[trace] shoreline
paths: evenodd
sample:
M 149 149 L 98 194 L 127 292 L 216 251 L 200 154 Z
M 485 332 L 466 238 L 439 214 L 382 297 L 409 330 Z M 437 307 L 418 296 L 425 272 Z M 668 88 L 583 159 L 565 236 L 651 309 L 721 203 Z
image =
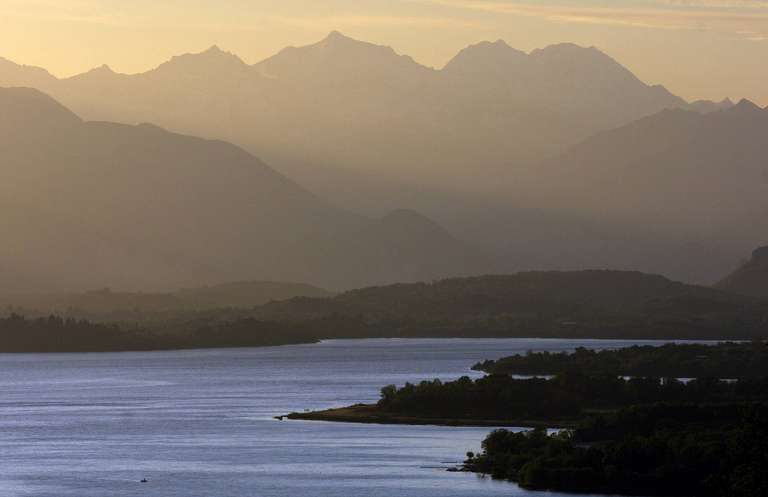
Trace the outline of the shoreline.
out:
M 386 413 L 379 411 L 375 404 L 356 404 L 351 406 L 314 411 L 302 412 L 293 412 L 285 415 L 275 416 L 274 419 L 281 420 L 292 420 L 340 422 L 368 424 L 409 425 L 421 426 L 425 425 L 463 427 L 509 427 L 532 428 L 540 426 L 545 426 L 549 428 L 554 425 L 561 429 L 574 428 L 577 422 L 573 420 L 569 421 L 506 419 L 502 420 L 494 419 L 484 420 L 452 418 L 438 418 L 413 416 L 394 413 Z
M 314 345 L 319 343 L 319 340 L 312 341 L 290 342 L 275 344 L 233 346 L 224 346 L 198 347 L 200 346 L 179 347 L 137 348 L 93 350 L 70 350 L 52 351 L 48 350 L 32 351 L 5 351 L 0 348 L 0 355 L 72 355 L 95 354 L 124 354 L 147 353 L 182 352 L 207 351 L 236 350 L 272 348 L 302 345 Z
M 638 339 L 628 338 L 538 337 L 508 337 L 500 336 L 490 337 L 415 336 L 411 337 L 356 337 L 334 338 L 315 338 L 275 343 L 211 346 L 198 346 L 194 345 L 145 347 L 107 348 L 96 350 L 89 349 L 37 350 L 5 350 L 0 347 L 0 354 L 5 355 L 44 354 L 48 355 L 65 354 L 105 354 L 192 351 L 219 350 L 231 349 L 231 350 L 290 346 L 301 345 L 321 345 L 335 342 L 354 341 L 392 341 L 429 340 L 447 341 L 474 340 L 520 340 L 561 341 L 622 342 L 628 342 L 652 345 L 656 343 L 696 343 L 706 345 L 714 345 L 725 341 L 734 342 L 749 342 L 749 339 L 717 339 L 697 338 L 691 339 L 669 338 L 646 338 Z M 482 370 L 476 370 L 470 367 L 469 371 L 488 374 Z

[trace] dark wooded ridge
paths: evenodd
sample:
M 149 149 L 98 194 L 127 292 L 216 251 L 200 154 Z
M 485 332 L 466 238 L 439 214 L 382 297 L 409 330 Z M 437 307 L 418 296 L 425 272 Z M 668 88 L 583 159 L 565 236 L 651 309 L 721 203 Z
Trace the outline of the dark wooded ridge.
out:
M 477 455 L 470 453 L 465 465 L 467 470 L 491 475 L 495 478 L 512 480 L 526 488 L 580 492 L 640 495 L 718 497 L 750 497 L 768 494 L 768 409 L 765 404 L 737 404 L 719 405 L 697 404 L 659 404 L 626 408 L 617 413 L 596 415 L 586 420 L 574 431 L 566 431 L 550 436 L 544 428 L 518 433 L 496 429 L 482 443 L 483 452 Z
M 594 375 L 690 378 L 714 377 L 721 378 L 759 378 L 768 376 L 768 343 L 761 341 L 743 343 L 722 343 L 715 345 L 691 344 L 666 344 L 662 346 L 635 346 L 614 350 L 603 350 L 599 351 L 581 348 L 572 353 L 529 352 L 524 355 L 515 355 L 495 360 L 489 360 L 476 364 L 473 369 L 495 374 L 538 375 L 553 375 L 571 371 L 586 371 Z

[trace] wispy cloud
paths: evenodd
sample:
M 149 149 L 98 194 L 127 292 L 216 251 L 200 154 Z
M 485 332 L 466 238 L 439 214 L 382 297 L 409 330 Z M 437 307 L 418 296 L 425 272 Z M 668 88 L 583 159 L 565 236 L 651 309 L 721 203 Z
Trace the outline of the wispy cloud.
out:
M 98 0 L 0 0 L 0 17 L 13 17 L 45 22 L 68 22 L 98 24 L 116 27 L 131 28 L 178 28 L 211 31 L 257 31 L 269 25 L 288 26 L 320 31 L 349 28 L 390 27 L 405 26 L 440 29 L 478 27 L 481 23 L 459 17 L 443 17 L 432 15 L 415 15 L 365 14 L 350 14 L 342 13 L 326 15 L 297 14 L 293 15 L 280 15 L 269 13 L 269 9 L 254 10 L 239 18 L 207 22 L 197 16 L 189 16 L 184 20 L 175 19 L 173 26 L 169 26 L 166 16 L 152 16 L 138 13 L 133 9 L 118 10 L 105 8 L 105 4 Z
M 46 22 L 77 22 L 138 29 L 192 29 L 212 32 L 235 31 L 257 31 L 270 26 L 289 26 L 318 31 L 334 29 L 390 27 L 403 26 L 428 29 L 447 29 L 478 28 L 484 25 L 477 17 L 462 15 L 461 10 L 506 15 L 535 17 L 558 23 L 606 25 L 673 30 L 699 30 L 714 31 L 753 41 L 766 41 L 768 37 L 768 0 L 521 0 L 404 0 L 413 4 L 427 4 L 453 10 L 450 14 L 443 15 L 439 12 L 421 12 L 417 9 L 383 9 L 378 13 L 349 13 L 342 9 L 333 9 L 327 15 L 290 11 L 281 15 L 267 9 L 254 9 L 252 15 L 210 21 L 204 15 L 190 16 L 181 22 L 178 18 L 170 25 L 169 16 L 147 15 L 145 9 L 131 9 L 129 3 L 119 9 L 101 0 L 0 0 L 0 17 L 29 19 Z M 381 0 L 383 6 L 389 0 Z
M 28 19 L 45 22 L 83 22 L 103 24 L 119 24 L 119 19 L 103 10 L 102 4 L 95 0 L 0 0 L 0 14 L 4 17 L 12 17 Z
M 612 25 L 662 29 L 695 30 L 707 30 L 720 31 L 754 40 L 759 40 L 768 37 L 768 0 L 647 0 L 643 2 L 635 2 L 627 6 L 621 6 L 621 2 L 615 1 L 611 3 L 582 5 L 571 2 L 547 2 L 531 3 L 512 0 L 415 0 L 421 2 L 451 8 L 510 15 L 539 17 L 554 22 Z
M 762 8 L 768 6 L 768 0 L 651 0 L 657 3 L 679 6 L 707 8 Z
M 348 27 L 409 26 L 440 28 L 477 27 L 483 24 L 475 21 L 456 18 L 428 16 L 360 15 L 332 15 L 330 16 L 265 16 L 263 19 L 271 22 L 313 29 L 331 29 Z

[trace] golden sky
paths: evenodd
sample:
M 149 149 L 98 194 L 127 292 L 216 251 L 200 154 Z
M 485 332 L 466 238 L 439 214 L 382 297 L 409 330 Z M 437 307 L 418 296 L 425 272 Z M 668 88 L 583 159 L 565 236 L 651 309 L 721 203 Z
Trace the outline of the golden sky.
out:
M 527 50 L 564 41 L 598 47 L 623 63 L 648 83 L 660 83 L 687 99 L 749 98 L 768 106 L 768 0 L 315 0 L 0 0 L 0 56 L 22 63 L 45 67 L 58 76 L 72 75 L 106 63 L 119 72 L 133 73 L 148 70 L 176 54 L 200 51 L 215 44 L 242 57 L 248 63 L 256 62 L 289 45 L 315 43 L 331 30 L 339 30 L 352 37 L 388 45 L 426 65 L 441 67 L 460 49 L 477 41 L 503 39 L 516 48 Z

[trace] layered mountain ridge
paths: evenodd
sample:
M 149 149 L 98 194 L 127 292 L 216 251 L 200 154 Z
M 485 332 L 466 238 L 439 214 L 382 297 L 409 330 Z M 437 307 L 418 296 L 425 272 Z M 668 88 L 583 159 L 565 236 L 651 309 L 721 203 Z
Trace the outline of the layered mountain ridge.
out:
M 647 85 L 614 59 L 595 48 L 563 43 L 525 53 L 501 41 L 480 43 L 466 48 L 442 69 L 427 68 L 389 48 L 358 41 L 335 32 L 314 45 L 288 48 L 253 66 L 215 46 L 204 52 L 179 56 L 144 74 L 122 75 L 105 68 L 61 81 L 41 71 L 0 61 L 0 85 L 23 81 L 45 90 L 88 120 L 135 123 L 150 122 L 178 132 L 228 140 L 265 159 L 282 173 L 333 203 L 378 219 L 400 207 L 413 208 L 469 242 L 506 260 L 502 270 L 610 267 L 660 273 L 682 280 L 708 284 L 731 267 L 744 251 L 761 242 L 753 227 L 765 210 L 760 162 L 763 121 L 747 116 L 760 110 L 730 101 L 687 103 L 661 86 Z
M 481 269 L 484 258 L 445 232 L 433 239 L 420 237 L 425 231 L 398 217 L 374 220 L 342 210 L 320 199 L 243 150 L 231 144 L 171 133 L 152 124 L 131 125 L 84 121 L 48 96 L 30 88 L 0 89 L 0 172 L 4 179 L 0 188 L 0 222 L 7 239 L 0 253 L 0 271 L 14 278 L 3 278 L 3 291 L 75 291 L 109 286 L 130 290 L 152 290 L 250 278 L 314 282 L 333 288 L 353 287 L 370 282 L 417 280 Z
M 31 69 L 5 62 L 0 68 L 0 86 L 33 86 L 50 94 L 88 120 L 104 120 L 129 123 L 152 122 L 172 130 L 232 141 L 260 155 L 285 157 L 285 161 L 311 161 L 315 166 L 329 165 L 454 188 L 467 188 L 465 164 L 480 161 L 490 173 L 517 162 L 542 158 L 594 133 L 670 107 L 683 107 L 687 104 L 661 87 L 646 86 L 621 65 L 598 50 L 569 44 L 556 45 L 524 54 L 499 41 L 466 48 L 441 70 L 430 69 L 388 47 L 357 41 L 335 31 L 316 44 L 285 49 L 265 60 L 249 66 L 236 56 L 214 46 L 201 53 L 180 55 L 148 72 L 129 76 L 103 68 L 62 80 L 41 77 Z M 472 190 L 486 190 L 494 183 L 476 178 Z M 442 164 L 438 175 L 424 164 Z

